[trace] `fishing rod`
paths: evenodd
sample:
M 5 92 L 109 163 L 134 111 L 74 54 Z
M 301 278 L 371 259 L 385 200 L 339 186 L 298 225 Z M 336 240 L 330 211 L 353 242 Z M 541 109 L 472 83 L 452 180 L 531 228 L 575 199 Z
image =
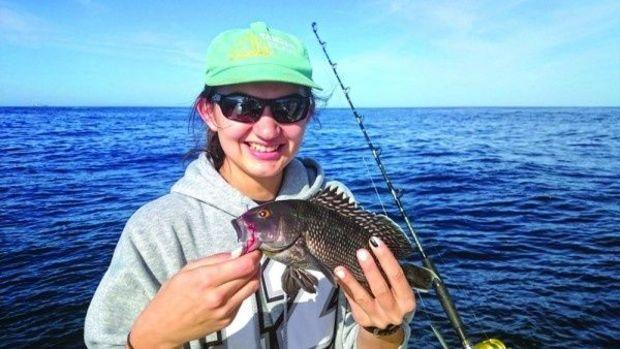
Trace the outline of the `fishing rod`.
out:
M 358 113 L 352 102 L 348 93 L 350 88 L 345 87 L 336 69 L 336 64 L 331 59 L 326 50 L 326 42 L 322 40 L 319 36 L 316 22 L 312 22 L 312 29 L 334 73 L 368 145 L 386 183 L 388 189 L 391 194 L 408 229 L 409 236 L 405 235 L 409 241 L 413 240 L 417 249 L 421 256 L 424 266 L 434 272 L 437 277 L 433 280 L 433 285 L 440 302 L 452 326 L 464 349 L 506 349 L 505 345 L 497 339 L 488 339 L 473 346 L 467 336 L 461 319 L 447 288 L 434 264 L 424 250 L 419 240 L 405 211 L 400 199 L 402 192 L 394 187 L 380 158 L 380 149 L 374 145 L 369 136 L 363 123 L 363 119 Z M 443 339 L 438 331 L 432 328 L 440 341 L 444 343 Z

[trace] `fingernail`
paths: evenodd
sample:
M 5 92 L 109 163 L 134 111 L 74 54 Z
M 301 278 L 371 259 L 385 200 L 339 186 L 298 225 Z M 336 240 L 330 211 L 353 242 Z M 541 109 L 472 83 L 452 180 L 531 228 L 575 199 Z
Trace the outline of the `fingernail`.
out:
M 335 270 L 335 274 L 338 278 L 343 279 L 345 277 L 345 273 L 343 268 L 341 267 L 337 267 Z
M 361 249 L 357 251 L 357 256 L 360 261 L 366 261 L 369 257 L 369 255 L 367 251 L 363 249 Z
M 373 235 L 370 239 L 370 244 L 375 248 L 379 247 L 379 245 L 381 242 L 381 241 L 378 237 L 374 236 Z
M 243 248 L 242 247 L 238 247 L 238 248 L 232 251 L 231 253 L 231 257 L 232 259 L 237 258 L 241 256 L 243 252 Z

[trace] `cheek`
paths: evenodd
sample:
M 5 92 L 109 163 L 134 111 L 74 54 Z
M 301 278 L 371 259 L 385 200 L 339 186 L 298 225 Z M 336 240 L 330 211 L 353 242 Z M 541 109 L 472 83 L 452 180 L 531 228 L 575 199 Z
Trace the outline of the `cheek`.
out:
M 306 129 L 306 123 L 302 124 L 286 125 L 282 126 L 283 133 L 288 141 L 295 143 L 298 147 L 301 143 Z
M 243 124 L 234 124 L 225 121 L 219 125 L 224 125 L 218 129 L 218 134 L 222 147 L 225 148 L 230 145 L 235 144 L 244 139 L 250 131 L 250 126 Z

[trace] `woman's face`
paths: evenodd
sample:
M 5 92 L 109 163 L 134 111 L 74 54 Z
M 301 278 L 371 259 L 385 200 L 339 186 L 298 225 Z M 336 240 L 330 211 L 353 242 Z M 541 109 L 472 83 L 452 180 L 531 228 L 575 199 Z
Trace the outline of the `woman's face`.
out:
M 213 132 L 217 132 L 225 157 L 220 173 L 229 181 L 243 180 L 248 177 L 260 180 L 280 177 L 286 165 L 293 159 L 301 144 L 308 119 L 307 117 L 297 122 L 290 124 L 280 124 L 273 118 L 270 107 L 266 106 L 259 120 L 254 123 L 244 123 L 227 119 L 222 113 L 220 106 L 216 103 L 203 102 L 199 107 L 200 114 Z M 273 82 L 260 82 L 224 86 L 217 89 L 218 93 L 225 95 L 237 92 L 265 99 L 272 99 L 296 93 L 305 94 L 304 89 L 297 85 Z

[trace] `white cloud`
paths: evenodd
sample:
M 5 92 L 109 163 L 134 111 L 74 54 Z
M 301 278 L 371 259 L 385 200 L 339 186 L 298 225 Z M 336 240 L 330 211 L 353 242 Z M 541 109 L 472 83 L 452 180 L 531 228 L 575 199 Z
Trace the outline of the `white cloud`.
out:
M 129 37 L 123 40 L 124 44 L 130 46 L 135 49 L 150 52 L 160 53 L 172 58 L 179 63 L 181 62 L 192 67 L 198 65 L 202 66 L 204 63 L 204 47 L 200 44 L 191 40 L 180 39 L 178 35 L 173 35 L 150 31 L 139 31 L 129 35 Z
M 13 8 L 4 3 L 0 3 L 0 42 L 5 41 L 14 44 L 29 44 L 41 42 L 45 34 L 50 31 L 50 26 L 39 17 L 31 13 Z
M 389 2 L 387 16 L 383 20 L 387 22 L 400 21 L 403 28 L 402 33 L 396 34 L 403 42 L 411 42 L 417 40 L 428 42 L 437 49 L 450 54 L 464 54 L 489 53 L 502 56 L 502 53 L 535 54 L 545 53 L 551 49 L 585 39 L 620 25 L 620 2 L 611 1 L 588 2 L 581 4 L 562 2 L 558 6 L 538 11 L 529 10 L 521 11 L 523 6 L 533 6 L 524 1 L 505 2 L 501 1 L 439 1 L 427 2 L 399 0 Z
M 359 91 L 359 104 L 376 105 L 378 93 L 381 100 L 390 102 L 384 96 L 396 96 L 393 102 L 402 105 L 416 105 L 493 104 L 528 103 L 526 98 L 538 92 L 549 92 L 543 88 L 553 88 L 559 91 L 575 83 L 573 77 L 565 76 L 565 71 L 579 73 L 585 78 L 597 76 L 594 67 L 586 67 L 596 63 L 598 57 L 620 61 L 620 47 L 604 40 L 605 35 L 615 28 L 620 27 L 620 2 L 608 1 L 577 3 L 543 4 L 546 8 L 541 9 L 531 8 L 542 4 L 520 1 L 505 2 L 489 1 L 439 1 L 427 2 L 398 0 L 373 4 L 375 10 L 384 9 L 383 14 L 368 20 L 375 27 L 388 26 L 399 28 L 378 47 L 374 46 L 339 59 L 339 71 L 344 74 L 354 96 L 357 86 L 371 86 L 365 91 Z
M 193 69 L 202 68 L 204 64 L 204 53 L 196 48 L 199 44 L 185 40 L 180 40 L 177 36 L 150 31 L 143 31 L 116 33 L 110 31 L 106 33 L 77 33 L 51 25 L 39 17 L 29 12 L 8 7 L 0 2 L 0 42 L 5 41 L 13 45 L 30 47 L 51 46 L 81 52 L 111 56 L 128 59 L 147 59 L 164 61 L 172 65 Z M 98 5 L 89 1 L 85 1 L 84 4 L 98 10 Z

